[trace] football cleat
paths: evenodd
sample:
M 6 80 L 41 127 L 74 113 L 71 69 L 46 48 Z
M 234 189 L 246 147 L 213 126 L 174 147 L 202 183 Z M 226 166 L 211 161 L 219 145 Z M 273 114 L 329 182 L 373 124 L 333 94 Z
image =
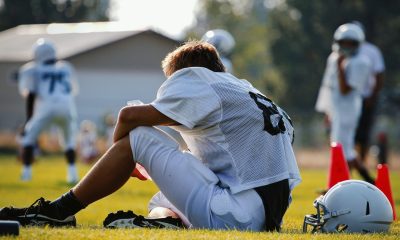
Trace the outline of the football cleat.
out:
M 131 211 L 123 212 L 125 211 L 119 211 L 115 213 L 110 213 L 103 222 L 103 226 L 106 228 L 149 228 L 158 229 L 162 228 L 169 229 L 180 229 L 185 228 L 181 220 L 176 218 L 169 217 L 163 218 L 146 218 L 140 215 L 136 215 Z
M 74 216 L 68 216 L 67 218 L 63 219 L 60 218 L 58 212 L 54 207 L 50 206 L 50 201 L 47 201 L 43 198 L 38 198 L 32 205 L 27 208 L 21 208 L 7 207 L 0 209 L 0 220 L 10 220 L 17 221 L 23 226 L 47 226 L 56 227 L 67 226 L 76 227 L 76 220 Z

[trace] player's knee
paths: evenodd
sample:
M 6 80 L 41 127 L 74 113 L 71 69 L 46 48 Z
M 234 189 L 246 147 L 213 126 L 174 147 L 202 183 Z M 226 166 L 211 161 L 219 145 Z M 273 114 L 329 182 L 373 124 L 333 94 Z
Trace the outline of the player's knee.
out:
M 144 138 L 151 139 L 152 144 L 153 143 L 165 145 L 169 147 L 175 148 L 179 148 L 179 145 L 171 136 L 164 132 L 156 128 L 152 127 L 147 127 L 141 126 L 134 129 L 130 132 L 130 138 L 131 144 L 134 142 L 137 142 L 132 145 L 136 146 L 137 144 L 136 143 L 140 142 L 139 138 L 140 139 Z

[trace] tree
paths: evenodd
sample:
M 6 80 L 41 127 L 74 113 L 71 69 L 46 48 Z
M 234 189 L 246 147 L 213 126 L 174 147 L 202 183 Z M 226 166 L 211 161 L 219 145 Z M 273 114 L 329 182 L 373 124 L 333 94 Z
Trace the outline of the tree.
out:
M 276 101 L 284 96 L 286 86 L 280 75 L 273 66 L 271 56 L 268 50 L 269 48 L 268 39 L 269 31 L 266 27 L 266 9 L 264 5 L 264 0 L 206 0 L 201 2 L 200 9 L 202 9 L 197 16 L 197 25 L 188 32 L 189 38 L 194 37 L 198 39 L 208 30 L 219 28 L 225 29 L 233 35 L 237 44 L 231 56 L 235 74 L 239 77 L 250 81 L 270 97 Z
M 314 112 L 314 106 L 327 58 L 331 50 L 332 39 L 335 29 L 341 24 L 355 20 L 362 22 L 366 26 L 367 39 L 380 47 L 386 61 L 386 78 L 385 89 L 392 89 L 400 86 L 400 46 L 397 42 L 400 37 L 400 1 L 392 0 L 383 1 L 365 0 L 346 1 L 342 0 L 309 0 L 305 1 L 293 0 L 204 0 L 200 6 L 200 10 L 197 17 L 197 24 L 191 31 L 191 36 L 200 37 L 206 30 L 214 28 L 223 28 L 232 33 L 236 40 L 237 44 L 232 56 L 232 60 L 236 75 L 248 79 L 269 95 L 295 117 L 307 117 Z
M 331 50 L 331 45 L 334 32 L 339 25 L 356 20 L 365 24 L 367 39 L 380 47 L 386 60 L 387 70 L 385 88 L 390 89 L 400 85 L 399 79 L 400 71 L 397 67 L 400 63 L 400 48 L 396 40 L 400 38 L 400 2 L 395 0 L 382 2 L 373 0 L 355 1 L 329 0 L 322 1 L 316 0 L 301 1 L 286 0 L 270 11 L 267 28 L 275 30 L 276 35 L 272 36 L 271 43 L 271 52 L 274 58 L 274 63 L 278 70 L 287 82 L 289 98 L 285 98 L 283 104 L 289 107 L 291 112 L 305 115 L 313 112 L 313 108 L 324 69 L 327 57 Z
M 69 23 L 87 21 L 106 21 L 109 19 L 107 14 L 109 6 L 109 0 L 0 0 L 0 31 L 23 24 L 32 24 L 51 23 L 58 22 Z

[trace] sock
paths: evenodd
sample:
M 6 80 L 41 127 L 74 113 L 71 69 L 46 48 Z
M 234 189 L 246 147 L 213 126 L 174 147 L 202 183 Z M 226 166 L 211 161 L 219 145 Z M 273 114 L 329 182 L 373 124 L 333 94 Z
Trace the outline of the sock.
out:
M 65 154 L 67 161 L 70 165 L 75 163 L 76 155 L 75 151 L 72 149 L 70 149 L 66 151 Z
M 70 191 L 62 195 L 62 196 L 50 203 L 53 206 L 58 210 L 58 212 L 60 219 L 64 219 L 75 214 L 86 207 L 86 206 L 81 203 L 76 197 L 73 193 L 71 189 Z
M 34 147 L 32 146 L 25 146 L 22 153 L 22 157 L 23 163 L 27 166 L 31 165 L 33 161 L 34 155 Z

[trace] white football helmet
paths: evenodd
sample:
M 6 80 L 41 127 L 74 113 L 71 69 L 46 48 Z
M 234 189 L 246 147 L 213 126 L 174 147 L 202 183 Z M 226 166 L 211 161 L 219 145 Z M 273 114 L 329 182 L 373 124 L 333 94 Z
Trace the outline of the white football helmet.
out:
M 52 42 L 46 39 L 41 38 L 36 41 L 36 42 L 33 46 L 34 57 L 34 61 L 40 63 L 42 63 L 46 61 L 56 59 L 56 53 L 55 48 Z
M 235 45 L 235 41 L 231 34 L 228 32 L 224 30 L 220 29 L 213 29 L 215 30 L 210 30 L 205 33 L 202 38 L 202 40 L 207 42 L 213 45 L 218 51 L 222 56 L 228 56 L 231 52 Z
M 307 232 L 308 224 L 313 227 L 312 232 L 337 233 L 337 232 L 358 233 L 387 232 L 393 220 L 393 215 L 392 208 L 388 199 L 377 187 L 364 181 L 356 180 L 349 180 L 338 183 L 334 186 L 323 196 L 321 196 L 314 201 L 314 206 L 317 210 L 317 214 L 306 215 L 303 224 L 303 232 Z
M 357 25 L 353 23 L 347 23 L 338 27 L 334 34 L 334 42 L 332 46 L 332 50 L 336 52 L 341 52 L 344 54 L 349 55 L 353 55 L 357 50 L 361 43 L 365 41 L 365 36 L 363 30 Z M 339 42 L 342 41 L 353 41 L 357 43 L 357 47 L 353 49 L 346 49 L 340 46 Z

